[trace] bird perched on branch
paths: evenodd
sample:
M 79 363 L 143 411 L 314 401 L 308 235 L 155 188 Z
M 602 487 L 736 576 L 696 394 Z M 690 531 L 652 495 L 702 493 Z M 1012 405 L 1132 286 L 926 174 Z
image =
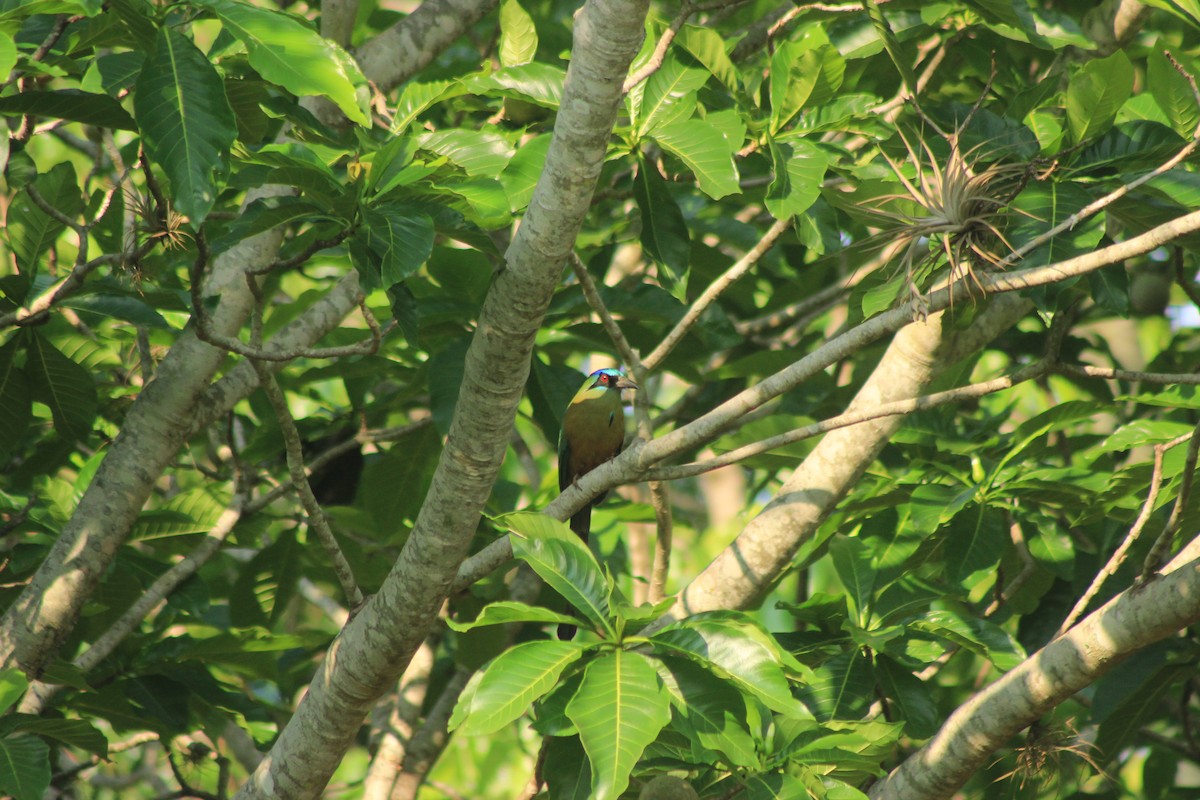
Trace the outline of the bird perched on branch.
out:
M 558 459 L 560 492 L 564 490 L 585 474 L 613 458 L 622 450 L 625 434 L 624 413 L 621 397 L 622 389 L 637 389 L 637 385 L 617 369 L 598 369 L 590 375 L 570 403 L 564 414 L 559 443 Z M 593 500 L 570 519 L 570 527 L 586 544 L 590 530 L 591 508 L 603 499 L 603 495 Z

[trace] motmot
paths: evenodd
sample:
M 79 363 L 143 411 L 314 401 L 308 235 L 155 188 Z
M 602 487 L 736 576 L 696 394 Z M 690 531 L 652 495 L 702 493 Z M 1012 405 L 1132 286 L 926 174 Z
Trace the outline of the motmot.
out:
M 559 485 L 561 492 L 587 473 L 618 455 L 623 447 L 625 432 L 625 420 L 621 394 L 624 389 L 638 389 L 637 385 L 617 369 L 605 368 L 592 372 L 570 402 L 563 416 L 558 451 Z M 571 517 L 570 528 L 586 543 L 590 532 L 591 508 L 604 498 L 600 495 Z

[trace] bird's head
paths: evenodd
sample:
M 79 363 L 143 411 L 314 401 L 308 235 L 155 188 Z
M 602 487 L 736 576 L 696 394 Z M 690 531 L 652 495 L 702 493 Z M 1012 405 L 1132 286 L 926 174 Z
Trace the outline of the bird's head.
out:
M 598 369 L 590 375 L 588 381 L 590 389 L 614 390 L 637 389 L 637 385 L 619 370 L 611 368 Z

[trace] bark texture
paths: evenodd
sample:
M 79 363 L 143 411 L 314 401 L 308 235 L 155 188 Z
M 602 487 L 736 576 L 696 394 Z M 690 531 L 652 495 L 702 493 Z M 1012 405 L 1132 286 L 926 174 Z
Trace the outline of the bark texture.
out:
M 521 226 L 506 256 L 507 267 L 497 275 L 486 297 L 466 360 L 463 381 L 448 439 L 408 542 L 381 589 L 351 621 L 331 647 L 308 692 L 268 756 L 239 793 L 238 798 L 309 798 L 319 796 L 376 699 L 391 687 L 429 631 L 473 535 L 503 457 L 528 374 L 533 343 L 591 199 L 620 102 L 623 80 L 642 40 L 646 0 L 594 0 L 584 7 L 576 23 L 574 49 L 546 165 Z

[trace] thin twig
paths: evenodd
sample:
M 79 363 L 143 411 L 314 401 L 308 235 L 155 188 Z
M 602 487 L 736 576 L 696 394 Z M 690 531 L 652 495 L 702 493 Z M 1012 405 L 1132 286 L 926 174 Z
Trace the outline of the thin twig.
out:
M 1160 568 L 1165 561 L 1175 537 L 1181 526 L 1184 509 L 1189 501 L 1198 459 L 1200 455 L 1200 423 L 1189 435 L 1189 442 L 1178 493 L 1170 515 L 1164 529 L 1147 554 L 1137 585 L 1142 585 L 1157 575 Z
M 252 364 L 259 377 L 259 382 L 274 410 L 283 435 L 291 481 L 307 514 L 310 531 L 314 531 L 329 557 L 331 566 L 341 585 L 348 607 L 354 611 L 363 603 L 363 595 L 354 577 L 353 570 L 341 549 L 330 527 L 328 519 L 313 492 L 307 476 L 302 451 L 301 439 L 285 397 L 272 370 L 260 360 L 252 359 Z
M 626 94 L 661 68 L 670 45 L 678 33 L 697 9 L 692 0 L 684 0 L 677 15 L 671 22 L 660 38 L 654 50 L 645 64 L 625 79 L 622 92 Z
M 738 280 L 756 264 L 775 242 L 791 225 L 791 217 L 776 220 L 755 246 L 709 285 L 705 290 L 692 304 L 684 316 L 653 351 L 643 361 L 645 370 L 653 372 L 678 344 L 696 323 L 707 308 L 730 286 Z
M 623 333 L 601 298 L 595 282 L 577 253 L 573 252 L 570 255 L 570 263 L 583 291 L 585 298 L 592 309 L 600 318 L 602 324 L 617 350 L 622 360 L 632 368 L 642 363 L 637 354 L 629 344 Z
M 1181 442 L 1181 438 L 1169 443 L 1155 445 L 1153 449 L 1154 455 L 1153 465 L 1148 495 L 1142 506 L 1138 516 L 1121 544 L 1094 578 L 1088 588 L 1076 603 L 1062 623 L 1053 638 L 1059 638 L 1076 623 L 1108 579 L 1113 576 L 1124 562 L 1132 545 L 1139 539 L 1154 510 L 1161 487 L 1163 477 L 1162 470 L 1165 451 Z
M 1050 366 L 1044 362 L 1038 362 L 1007 376 L 931 394 L 887 403 L 872 407 L 845 413 L 774 436 L 736 448 L 716 457 L 684 465 L 659 467 L 649 470 L 648 477 L 664 480 L 675 480 L 694 476 L 737 463 L 748 458 L 834 430 L 881 418 L 913 413 L 1005 390 L 1029 380 L 1035 379 L 1049 372 Z
M 192 265 L 190 291 L 197 338 L 211 345 L 255 360 L 283 362 L 301 358 L 324 359 L 373 354 L 378 351 L 383 335 L 382 329 L 365 303 L 365 297 L 360 294 L 358 306 L 371 333 L 371 339 L 353 345 L 321 348 L 299 348 L 288 350 L 267 349 L 246 344 L 239 339 L 221 334 L 212 330 L 202 291 L 203 277 L 209 254 L 203 232 L 198 232 L 195 238 L 198 249 L 197 257 Z M 247 275 L 248 282 L 255 279 Z
M 1176 282 L 1195 306 L 1200 310 L 1200 288 L 1197 284 L 1195 274 L 1188 276 L 1184 270 L 1184 252 L 1182 247 L 1176 246 L 1173 250 L 1173 257 Z

